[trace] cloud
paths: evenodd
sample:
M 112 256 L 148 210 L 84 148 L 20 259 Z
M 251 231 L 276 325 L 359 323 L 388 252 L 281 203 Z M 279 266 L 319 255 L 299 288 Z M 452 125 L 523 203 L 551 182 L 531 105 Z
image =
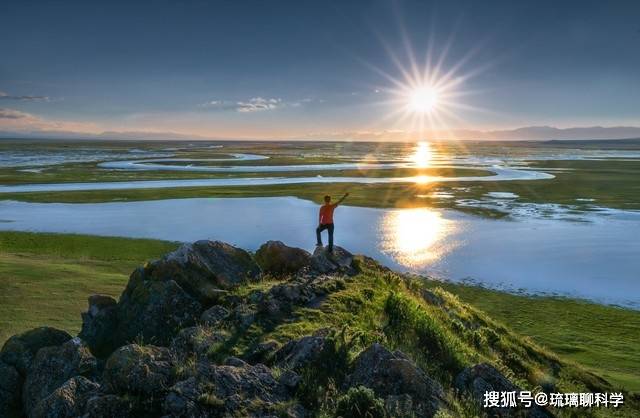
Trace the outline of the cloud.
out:
M 235 112 L 246 113 L 267 111 L 290 107 L 299 107 L 305 104 L 313 102 L 322 102 L 321 100 L 317 100 L 310 98 L 305 98 L 294 101 L 284 101 L 280 98 L 265 98 L 258 96 L 249 99 L 245 101 L 240 101 L 212 100 L 199 106 L 218 110 L 237 111 Z
M 67 131 L 90 132 L 95 132 L 98 130 L 96 124 L 89 122 L 81 122 L 62 120 L 54 120 L 45 118 L 29 113 L 7 108 L 0 108 L 0 130 L 25 132 L 36 131 Z
M 254 112 L 272 110 L 276 109 L 282 105 L 282 100 L 278 98 L 267 99 L 260 97 L 251 98 L 248 102 L 238 102 L 236 110 L 239 112 Z
M 20 119 L 29 118 L 31 115 L 27 113 L 16 110 L 4 108 L 0 108 L 0 119 Z
M 0 92 L 0 100 L 23 101 L 50 101 L 50 98 L 47 96 L 43 96 L 21 95 L 10 95 L 5 92 L 1 91 Z

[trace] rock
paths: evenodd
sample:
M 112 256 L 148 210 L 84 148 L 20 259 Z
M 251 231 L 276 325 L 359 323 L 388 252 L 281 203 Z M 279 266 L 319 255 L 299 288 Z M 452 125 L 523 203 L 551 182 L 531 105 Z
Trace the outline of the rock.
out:
M 306 336 L 297 340 L 293 340 L 288 342 L 279 350 L 275 354 L 275 363 L 280 367 L 293 370 L 299 372 L 305 367 L 319 359 L 322 352 L 325 346 L 326 338 L 317 336 Z
M 234 308 L 231 318 L 239 328 L 248 328 L 255 320 L 256 313 L 256 309 L 251 305 L 247 304 L 240 304 Z
M 232 356 L 231 356 L 224 360 L 224 365 L 238 367 L 247 367 L 249 364 L 243 360 L 239 358 Z
M 11 366 L 0 361 L 0 417 L 17 418 L 22 416 L 21 409 L 21 392 L 23 379 L 18 372 L 15 367 Z
M 110 394 L 94 396 L 87 400 L 85 409 L 86 413 L 82 418 L 133 418 L 141 415 L 147 416 L 143 414 L 137 414 L 131 401 L 119 396 Z
M 173 280 L 205 306 L 216 302 L 225 292 L 220 290 L 231 289 L 249 280 L 255 279 L 260 272 L 258 265 L 254 262 L 249 253 L 243 250 L 219 241 L 207 241 L 203 240 L 190 244 L 186 244 L 145 268 L 146 275 L 149 279 L 162 280 Z
M 227 340 L 228 336 L 227 332 L 204 326 L 194 326 L 182 330 L 173 340 L 170 347 L 175 359 L 182 362 L 192 357 L 199 358 L 206 358 L 209 351 L 213 349 L 218 345 L 223 343 Z
M 291 401 L 291 396 L 288 389 L 274 378 L 270 369 L 261 364 L 253 366 L 243 363 L 241 367 L 227 365 L 219 366 L 206 362 L 200 362 L 198 366 L 198 372 L 196 376 L 177 383 L 171 389 L 164 402 L 164 414 L 173 417 L 229 416 L 258 417 L 276 416 L 275 409 L 276 404 Z
M 93 354 L 99 357 L 107 357 L 116 347 L 113 338 L 117 331 L 118 327 L 118 319 L 117 302 L 113 297 L 102 295 L 93 295 L 88 298 L 89 306 L 87 312 L 82 313 L 82 329 L 79 335 L 80 338 L 87 343 Z
M 141 339 L 145 342 L 163 346 L 167 346 L 180 329 L 194 325 L 202 312 L 202 305 L 185 291 L 176 281 L 168 279 L 164 281 L 147 277 L 143 269 L 138 269 L 132 275 L 118 303 L 118 331 L 114 339 L 114 346 L 120 346 Z
M 74 338 L 61 345 L 41 348 L 37 353 L 27 373 L 23 391 L 23 406 L 28 415 L 36 405 L 69 379 L 76 376 L 81 376 L 92 378 L 96 375 L 97 367 L 97 362 L 87 346 L 78 338 Z
M 291 370 L 285 370 L 280 377 L 279 382 L 289 389 L 293 394 L 301 381 L 301 376 L 295 372 Z
M 270 361 L 279 348 L 279 344 L 275 341 L 265 341 L 267 342 L 262 342 L 256 345 L 245 357 L 250 363 L 266 363 Z
M 317 272 L 323 274 L 338 272 L 349 274 L 355 274 L 357 272 L 353 264 L 353 255 L 343 248 L 335 245 L 331 254 L 326 247 L 316 247 L 311 258 L 311 268 Z
M 203 312 L 200 318 L 200 322 L 201 322 L 205 325 L 211 326 L 215 326 L 220 323 L 230 315 L 230 311 L 222 305 L 216 305 Z
M 99 385 L 81 376 L 77 376 L 66 381 L 63 385 L 56 389 L 48 396 L 41 400 L 33 410 L 28 418 L 69 418 L 78 417 L 82 415 L 87 401 L 89 397 L 97 392 L 100 387 Z
M 61 345 L 72 338 L 67 332 L 49 327 L 40 327 L 13 336 L 6 341 L 0 353 L 0 360 L 9 365 L 14 366 L 21 375 L 25 376 L 30 365 L 38 350 L 44 347 Z
M 356 359 L 353 373 L 347 377 L 346 385 L 351 388 L 361 385 L 372 389 L 377 396 L 385 399 L 385 403 L 396 404 L 399 396 L 404 394 L 402 402 L 406 404 L 410 399 L 410 403 L 417 416 L 432 417 L 442 408 L 446 406 L 443 389 L 438 383 L 429 377 L 407 357 L 399 351 L 392 353 L 376 342 L 360 354 Z
M 279 241 L 268 241 L 259 248 L 255 255 L 255 259 L 263 272 L 275 275 L 283 275 L 297 272 L 304 267 L 309 265 L 312 256 L 306 251 L 299 248 L 290 247 Z
M 273 286 L 269 290 L 261 299 L 257 304 L 260 312 L 265 313 L 268 318 L 276 319 L 283 314 L 289 314 L 295 306 L 302 306 L 317 307 L 328 293 L 344 289 L 344 282 L 341 278 L 337 278 L 333 276 L 320 275 L 318 276 L 305 276 L 297 277 L 293 280 Z
M 108 359 L 106 363 L 103 376 L 105 385 L 112 391 L 119 394 L 128 394 L 141 395 L 148 398 L 159 398 L 172 384 L 172 373 L 173 363 L 169 349 L 163 347 L 149 346 L 141 346 L 133 344 L 118 348 Z
M 494 367 L 487 363 L 481 363 L 474 366 L 466 368 L 455 378 L 454 385 L 456 389 L 462 393 L 470 395 L 479 407 L 483 409 L 484 397 L 485 392 L 495 391 L 500 392 L 509 392 L 514 391 L 519 392 L 523 390 L 511 382 Z M 532 417 L 554 417 L 547 410 L 534 405 L 533 407 L 528 409 L 524 408 L 520 409 L 516 408 L 490 408 L 489 410 L 492 416 L 507 417 L 523 416 Z

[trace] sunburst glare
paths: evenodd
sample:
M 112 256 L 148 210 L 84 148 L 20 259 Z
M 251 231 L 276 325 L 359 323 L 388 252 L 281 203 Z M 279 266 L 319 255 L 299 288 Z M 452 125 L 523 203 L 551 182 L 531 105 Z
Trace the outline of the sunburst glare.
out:
M 482 65 L 474 65 L 471 69 L 463 70 L 469 60 L 478 52 L 479 48 L 473 48 L 458 60 L 452 62 L 447 55 L 450 50 L 453 37 L 439 46 L 439 54 L 435 52 L 435 41 L 430 38 L 423 52 L 414 50 L 411 41 L 404 35 L 401 48 L 383 39 L 381 41 L 397 71 L 393 74 L 374 65 L 368 64 L 372 69 L 386 78 L 390 85 L 374 87 L 378 91 L 387 93 L 385 99 L 377 103 L 385 105 L 390 113 L 380 121 L 381 125 L 390 120 L 396 125 L 391 129 L 407 133 L 407 139 L 415 140 L 436 139 L 456 139 L 454 131 L 465 125 L 466 112 L 486 112 L 487 109 L 478 108 L 464 102 L 464 97 L 473 93 L 464 87 L 466 81 L 488 68 L 488 64 Z M 424 55 L 424 61 L 417 57 Z

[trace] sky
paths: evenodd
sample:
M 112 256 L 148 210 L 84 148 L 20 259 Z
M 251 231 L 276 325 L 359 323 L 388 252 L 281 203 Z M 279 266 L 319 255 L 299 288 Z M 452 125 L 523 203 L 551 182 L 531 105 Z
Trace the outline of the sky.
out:
M 602 1 L 302 1 L 53 1 L 5 0 L 0 3 L 0 131 L 33 134 L 163 133 L 211 138 L 320 139 L 390 139 L 451 134 L 468 135 L 516 129 L 525 126 L 582 127 L 640 126 L 640 1 Z M 428 111 L 413 107 L 415 92 L 426 89 L 438 98 Z

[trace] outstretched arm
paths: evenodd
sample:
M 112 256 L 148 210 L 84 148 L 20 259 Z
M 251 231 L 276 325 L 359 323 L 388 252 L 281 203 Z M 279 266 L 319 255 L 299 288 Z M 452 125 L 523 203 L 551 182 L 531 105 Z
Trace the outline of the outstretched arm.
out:
M 348 191 L 344 196 L 337 201 L 336 206 L 342 203 L 349 195 Z

